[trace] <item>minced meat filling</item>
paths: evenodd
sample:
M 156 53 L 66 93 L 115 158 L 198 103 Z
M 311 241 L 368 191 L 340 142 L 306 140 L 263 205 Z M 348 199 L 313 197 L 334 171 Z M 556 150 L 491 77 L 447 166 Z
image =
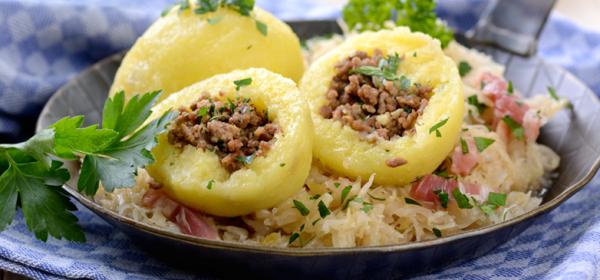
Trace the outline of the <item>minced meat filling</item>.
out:
M 179 109 L 180 114 L 172 124 L 168 134 L 169 143 L 179 148 L 189 145 L 215 152 L 219 157 L 222 166 L 229 172 L 233 172 L 252 162 L 255 157 L 264 155 L 271 147 L 273 138 L 280 128 L 276 125 L 270 122 L 268 118 L 268 111 L 260 112 L 251 104 L 249 98 L 241 98 L 222 100 L 212 99 L 206 94 L 188 108 L 184 107 Z
M 411 85 L 410 81 L 405 77 L 398 77 L 395 72 L 400 59 L 396 54 L 395 66 L 390 70 L 385 69 L 386 65 L 392 65 L 392 57 L 385 58 L 381 50 L 376 49 L 371 57 L 365 51 L 359 51 L 338 63 L 335 67 L 336 73 L 326 94 L 328 103 L 320 108 L 320 113 L 324 118 L 337 120 L 357 131 L 377 135 L 383 139 L 388 140 L 397 135 L 402 136 L 413 131 L 416 120 L 422 113 L 427 104 L 432 92 L 431 87 L 421 85 L 416 83 Z M 394 72 L 387 76 L 377 75 L 385 71 Z M 360 71 L 360 68 L 369 68 L 370 71 Z

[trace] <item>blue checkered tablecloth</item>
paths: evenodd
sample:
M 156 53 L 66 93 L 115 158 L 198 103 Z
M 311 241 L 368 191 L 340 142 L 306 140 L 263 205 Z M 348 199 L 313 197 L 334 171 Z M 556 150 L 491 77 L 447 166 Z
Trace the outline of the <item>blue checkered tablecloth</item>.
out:
M 0 0 L 0 139 L 26 137 L 27 130 L 50 95 L 61 85 L 85 67 L 104 57 L 130 46 L 170 0 L 85 0 Z M 536 220 L 533 225 L 517 237 L 487 255 L 420 278 L 425 279 L 600 279 L 600 175 L 594 181 L 556 210 Z M 9 228 L 0 234 L 0 268 L 39 279 L 61 279 L 65 277 L 103 279 L 194 279 L 198 276 L 185 274 L 161 263 L 135 248 L 124 235 L 84 208 L 79 206 L 78 216 L 86 232 L 88 243 L 80 244 L 51 240 L 46 243 L 36 241 L 28 231 L 20 213 Z M 554 13 L 542 34 L 539 50 L 541 56 L 568 69 L 590 86 L 596 93 L 600 92 L 600 34 L 586 30 Z M 295 0 L 279 1 L 257 0 L 258 4 L 284 19 L 331 18 L 338 16 L 342 4 L 336 0 Z M 460 31 L 475 23 L 480 12 L 485 4 L 485 0 L 440 0 L 439 14 Z

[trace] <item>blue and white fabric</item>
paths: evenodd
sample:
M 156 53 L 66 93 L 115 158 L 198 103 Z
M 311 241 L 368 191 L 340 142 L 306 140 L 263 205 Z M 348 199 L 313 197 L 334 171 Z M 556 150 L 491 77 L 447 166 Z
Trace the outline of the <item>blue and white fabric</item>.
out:
M 0 141 L 25 137 L 43 105 L 55 90 L 84 68 L 109 55 L 129 47 L 171 0 L 88 0 L 84 1 L 62 0 L 0 0 Z M 536 220 L 533 225 L 517 237 L 485 256 L 418 278 L 423 279 L 600 279 L 600 175 L 594 181 L 560 207 Z M 0 268 L 39 279 L 87 278 L 96 279 L 188 279 L 203 278 L 198 275 L 190 275 L 167 266 L 132 245 L 127 237 L 80 205 L 77 213 L 89 241 L 83 245 L 54 240 L 44 243 L 36 240 L 28 231 L 20 213 L 10 227 L 0 234 Z M 598 94 L 600 89 L 600 34 L 586 30 L 554 13 L 541 36 L 539 55 L 549 61 L 565 67 L 585 82 Z M 339 15 L 343 0 L 293 0 L 279 1 L 257 0 L 259 5 L 284 19 L 304 19 L 333 18 Z M 458 30 L 463 30 L 474 24 L 486 2 L 482 0 L 440 0 L 439 14 Z

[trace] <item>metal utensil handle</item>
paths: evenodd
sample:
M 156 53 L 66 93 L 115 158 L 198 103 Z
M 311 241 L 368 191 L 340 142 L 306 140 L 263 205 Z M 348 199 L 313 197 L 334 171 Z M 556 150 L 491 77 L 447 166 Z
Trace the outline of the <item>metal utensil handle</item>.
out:
M 465 34 L 467 38 L 471 43 L 492 45 L 509 51 L 519 55 L 530 56 L 536 52 L 538 38 L 554 5 L 557 0 L 492 0 L 485 10 L 477 24 Z

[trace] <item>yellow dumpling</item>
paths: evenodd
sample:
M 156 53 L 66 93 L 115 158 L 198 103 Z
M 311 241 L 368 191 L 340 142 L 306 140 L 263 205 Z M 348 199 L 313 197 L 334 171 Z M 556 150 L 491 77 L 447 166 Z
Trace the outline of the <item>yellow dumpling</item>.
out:
M 267 69 L 298 82 L 304 71 L 304 67 L 299 40 L 290 27 L 267 12 L 259 8 L 255 8 L 252 13 L 253 17 L 243 16 L 230 8 L 220 8 L 215 12 L 198 15 L 193 12 L 195 6 L 180 12 L 178 8 L 173 9 L 170 13 L 156 21 L 137 41 L 127 54 L 118 70 L 110 91 L 111 95 L 123 89 L 129 95 L 162 89 L 161 100 L 180 89 L 217 74 L 227 73 L 234 70 L 254 67 Z M 256 26 L 256 19 L 267 25 L 267 34 L 263 36 Z
M 435 170 L 455 146 L 460 132 L 464 111 L 462 83 L 455 64 L 442 51 L 439 41 L 421 33 L 412 33 L 406 27 L 376 32 L 366 32 L 351 38 L 313 63 L 302 78 L 300 90 L 308 100 L 315 129 L 314 156 L 326 167 L 344 176 L 366 178 L 375 173 L 375 182 L 379 184 L 403 185 Z M 326 95 L 336 71 L 336 64 L 360 50 L 372 55 L 375 49 L 379 49 L 385 54 L 398 54 L 401 59 L 397 71 L 413 82 L 431 86 L 432 94 L 426 107 L 414 125 L 414 133 L 389 139 L 377 138 L 376 142 L 364 140 L 357 131 L 337 120 L 323 117 L 320 110 L 328 101 Z M 406 162 L 394 167 L 389 166 L 386 161 L 400 158 Z M 437 132 L 431 130 L 436 124 L 441 124 Z
M 232 100 L 238 98 L 251 100 L 251 104 L 261 111 L 268 110 L 268 119 L 281 128 L 275 135 L 273 144 L 265 155 L 255 157 L 251 163 L 240 169 L 231 173 L 221 165 L 218 157 L 214 152 L 189 145 L 179 149 L 170 143 L 166 134 L 160 135 L 158 145 L 151 151 L 157 161 L 146 169 L 156 181 L 162 184 L 164 189 L 170 196 L 183 204 L 206 213 L 221 216 L 239 216 L 276 205 L 294 194 L 302 187 L 310 169 L 312 157 L 312 124 L 308 107 L 293 81 L 263 69 L 248 69 L 215 76 L 188 87 L 172 95 L 157 105 L 153 110 L 153 114 L 149 119 L 157 118 L 171 108 L 189 107 L 193 103 L 205 92 L 215 99 Z M 238 92 L 234 81 L 244 80 L 251 77 L 251 85 L 240 87 Z

